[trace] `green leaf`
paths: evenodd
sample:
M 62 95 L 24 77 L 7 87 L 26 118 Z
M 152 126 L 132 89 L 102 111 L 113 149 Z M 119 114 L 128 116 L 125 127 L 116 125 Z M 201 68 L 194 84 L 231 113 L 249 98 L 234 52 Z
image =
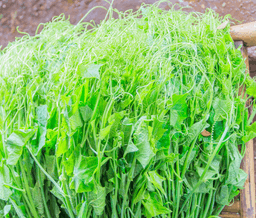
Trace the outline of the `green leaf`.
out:
M 23 148 L 18 146 L 10 145 L 7 144 L 8 147 L 7 148 L 8 155 L 7 164 L 12 165 L 16 165 L 23 151 Z
M 47 134 L 46 126 L 39 126 L 39 132 L 38 130 L 39 140 L 38 147 L 36 152 L 35 155 L 38 155 L 39 151 L 44 147 L 46 139 L 46 132 Z
M 109 135 L 112 125 L 113 124 L 109 125 L 106 127 L 100 130 L 99 137 L 101 140 L 105 139 L 107 135 Z
M 73 152 L 67 159 L 67 160 L 64 161 L 63 164 L 65 168 L 67 175 L 71 176 L 73 172 L 74 169 L 75 159 Z
M 98 161 L 97 157 L 85 157 L 81 155 L 76 161 L 74 168 L 73 174 L 74 174 L 71 180 L 70 187 L 71 189 L 75 189 L 76 193 L 80 193 L 85 192 L 92 191 L 93 187 L 93 176 L 98 165 Z
M 64 136 L 62 136 L 58 139 L 57 143 L 56 147 L 57 146 L 56 155 L 57 157 L 61 157 L 60 156 L 68 151 L 68 147 L 67 136 L 66 137 L 64 132 L 63 135 Z
M 128 145 L 128 144 L 130 141 L 133 130 L 133 122 L 132 124 L 128 118 L 124 118 L 123 123 L 122 121 L 122 126 L 121 128 L 124 134 L 124 145 Z
M 55 172 L 56 168 L 56 156 L 54 155 L 48 155 L 46 156 L 45 157 L 45 163 L 47 172 L 51 177 L 55 178 L 56 176 Z
M 102 65 L 100 64 L 92 64 L 88 66 L 89 65 L 84 65 L 83 63 L 79 65 L 78 66 L 77 73 L 81 75 L 83 79 L 84 78 L 95 78 L 100 79 L 100 74 L 99 70 Z
M 80 113 L 84 122 L 88 122 L 90 120 L 93 113 L 92 109 L 87 105 L 86 106 L 80 107 L 79 108 Z
M 210 97 L 211 93 L 210 89 L 207 89 L 204 93 L 201 99 L 198 100 L 200 100 L 200 104 L 201 108 L 206 108 L 207 107 L 210 100 Z
M 197 172 L 190 170 L 188 170 L 185 175 L 184 181 L 185 183 L 191 191 L 195 190 L 193 191 L 196 193 L 209 193 L 210 188 L 212 188 L 212 181 L 207 181 L 202 183 L 198 188 L 194 190 L 194 189 L 196 186 L 200 178 L 200 177 Z
M 133 195 L 132 202 L 134 204 L 136 204 L 145 198 L 145 194 L 147 187 L 145 183 L 142 183 L 141 185 L 141 183 L 138 185 L 142 187 L 138 188 L 137 187 L 139 186 L 136 186 L 136 190 Z
M 2 165 L 2 167 L 0 164 L 0 199 L 6 201 L 7 201 L 12 194 L 12 191 L 3 184 L 5 183 L 11 183 L 10 174 L 8 167 L 6 165 Z
M 216 173 L 219 173 L 220 168 L 222 159 L 222 157 L 223 156 L 219 155 L 216 154 L 210 166 L 210 169 L 214 170 Z M 209 158 L 205 157 L 203 162 L 206 163 L 206 162 L 208 159 Z
M 57 129 L 53 130 L 51 129 L 47 129 L 46 137 L 46 141 L 45 143 L 46 147 L 53 148 L 51 147 L 55 146 L 57 139 L 58 133 Z
M 119 191 L 120 195 L 124 196 L 125 194 L 125 188 L 127 180 L 128 175 L 124 173 L 121 172 L 120 174 L 121 174 L 120 182 L 120 186 Z
M 72 130 L 75 130 L 79 128 L 83 127 L 83 123 L 81 118 L 80 115 L 79 111 L 77 110 L 69 119 L 70 125 Z
M 65 202 L 65 198 L 64 198 L 62 193 L 60 191 L 55 185 L 52 190 L 51 191 L 51 192 L 56 198 L 57 199 L 61 201 L 65 208 L 67 208 L 67 206 Z M 54 209 L 55 211 L 54 211 L 57 215 L 59 211 L 56 207 L 56 211 L 55 208 Z
M 119 124 L 120 126 L 121 121 L 125 114 L 125 111 L 122 111 L 120 112 L 112 114 L 109 118 L 108 121 L 111 125 L 110 134 L 109 132 L 109 137 L 115 137 L 117 135 L 119 128 Z
M 245 142 L 247 142 L 255 138 L 256 136 L 256 132 L 252 131 L 251 131 L 247 133 L 247 135 L 242 137 L 242 140 Z
M 233 182 L 233 185 L 240 189 L 243 189 L 244 185 L 248 175 L 241 169 L 239 169 L 238 172 L 237 176 L 235 180 L 235 182 Z
M 48 195 L 49 199 L 50 203 L 51 202 L 48 208 L 50 212 L 52 215 L 52 217 L 57 218 L 59 218 L 60 210 L 58 203 L 57 205 L 58 198 L 56 198 L 52 193 L 49 197 Z M 46 192 L 49 193 L 51 192 L 47 189 L 46 190 L 50 192 Z
M 229 190 L 227 185 L 223 185 L 223 187 L 222 185 L 216 196 L 216 202 L 221 205 L 229 205 Z
M 209 170 L 207 171 L 206 172 L 204 176 L 204 180 L 209 180 L 209 179 L 213 180 L 218 179 L 218 172 L 217 172 L 214 170 L 207 169 Z M 201 177 L 203 173 L 205 168 L 201 167 L 198 167 L 197 165 L 196 169 L 199 176 Z
M 242 140 L 245 142 L 247 142 L 256 137 L 256 122 L 254 122 L 254 123 L 246 128 L 246 134 L 247 135 L 243 136 Z
M 38 213 L 40 217 L 44 217 L 45 216 L 44 213 L 44 205 L 40 189 L 39 184 L 37 181 L 34 187 L 35 188 L 30 188 L 31 190 L 32 197 L 36 208 Z
M 175 94 L 172 97 L 172 105 L 170 111 L 170 125 L 174 126 L 175 128 L 180 129 L 181 127 L 182 121 L 187 118 L 187 112 L 188 108 L 186 100 L 188 94 L 179 95 Z
M 228 176 L 226 182 L 226 184 L 234 184 L 236 181 L 236 179 L 238 175 L 240 167 L 241 160 L 233 160 L 230 164 L 228 168 Z
M 164 126 L 164 122 L 159 121 L 157 118 L 154 118 L 153 127 L 153 133 L 154 139 L 156 142 L 162 138 L 164 134 L 168 129 L 164 129 L 163 126 Z
M 162 186 L 162 184 L 165 179 L 165 178 L 161 176 L 155 171 L 150 171 L 149 173 L 148 171 L 148 176 L 147 176 L 149 181 L 153 184 L 155 188 L 157 188 L 160 192 L 161 190 L 162 194 L 166 196 L 166 193 Z
M 8 137 L 6 142 L 7 150 L 8 155 L 7 164 L 12 165 L 16 165 L 22 153 L 23 149 L 23 148 L 27 142 L 31 139 L 35 132 L 35 131 L 31 129 L 27 130 L 23 130 L 19 129 L 21 130 L 16 130 Z
M 197 153 L 197 148 L 193 148 L 191 152 L 189 158 L 188 156 L 187 167 L 188 168 L 190 164 L 194 159 Z M 183 165 L 184 165 L 184 163 L 187 157 L 188 153 L 188 152 L 187 150 L 185 154 L 180 160 L 180 164 Z
M 166 157 L 167 164 L 168 163 L 175 163 L 177 159 L 179 156 L 179 154 L 171 153 L 172 154 L 168 154 Z
M 149 195 L 148 196 L 144 201 L 143 199 L 142 203 L 145 209 L 145 216 L 148 218 L 154 217 L 160 215 L 166 214 L 170 214 L 171 212 L 171 210 L 163 206 L 161 202 L 157 199 L 156 198 L 154 193 L 153 193 Z
M 247 94 L 254 97 L 255 99 L 256 97 L 256 83 L 254 80 L 250 85 L 250 86 L 246 88 L 246 90 Z
M 151 148 L 148 137 L 148 133 L 147 130 L 142 127 L 135 132 L 134 137 L 134 143 L 138 150 L 135 155 L 135 158 L 140 162 L 144 169 L 147 166 L 150 161 L 154 156 L 155 155 Z
M 47 109 L 47 105 L 42 105 L 38 107 L 37 107 L 36 111 L 37 115 L 37 119 L 39 124 L 43 126 L 46 126 L 47 125 L 47 121 L 49 117 L 49 115 Z
M 21 147 L 25 145 L 34 134 L 35 132 L 35 130 L 31 129 L 26 130 L 18 129 L 20 130 L 15 130 L 7 139 L 6 143 L 10 145 L 14 145 L 19 146 Z
M 38 155 L 39 152 L 45 144 L 46 139 L 46 135 L 47 131 L 46 129 L 47 123 L 49 116 L 47 109 L 47 105 L 42 105 L 38 107 L 37 107 L 36 111 L 37 115 L 37 118 L 39 126 L 38 134 L 39 136 L 39 141 L 37 150 L 35 154 L 36 155 Z
M 5 217 L 8 213 L 9 214 L 10 211 L 12 207 L 11 205 L 5 205 L 4 210 L 4 215 Z
M 78 205 L 76 209 L 78 212 L 78 218 L 83 218 L 85 213 L 87 209 L 87 202 L 85 201 L 79 204 Z
M 95 189 L 94 191 L 89 193 L 89 200 L 90 204 L 93 208 L 95 212 L 95 214 L 99 216 L 102 215 L 106 204 L 106 188 L 104 187 L 99 186 L 101 185 L 96 185 Z
M 138 149 L 131 140 L 130 140 L 126 148 L 124 155 L 124 158 L 128 153 L 132 153 L 138 151 Z
M 193 124 L 191 127 L 189 127 L 187 138 L 187 144 L 190 144 L 194 139 L 198 137 L 201 132 L 209 126 L 207 123 L 203 123 L 203 120 L 202 120 L 198 122 Z
M 58 127 L 58 122 L 56 122 L 58 119 L 58 111 L 56 107 L 54 107 L 49 114 L 49 116 L 47 122 L 47 131 L 51 129 L 53 130 L 54 129 L 57 127 Z
M 214 120 L 215 121 L 221 121 L 227 119 L 227 118 L 229 115 L 231 110 L 232 104 L 231 100 L 230 99 L 226 99 L 225 101 L 225 99 L 215 98 L 215 100 L 213 102 L 213 107 L 215 111 Z

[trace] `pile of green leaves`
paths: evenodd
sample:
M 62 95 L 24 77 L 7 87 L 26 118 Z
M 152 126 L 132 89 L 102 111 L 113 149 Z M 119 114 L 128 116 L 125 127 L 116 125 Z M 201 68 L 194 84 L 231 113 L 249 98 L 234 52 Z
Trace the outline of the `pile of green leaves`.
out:
M 120 12 L 110 7 L 105 20 L 99 24 L 80 22 L 74 26 L 62 15 L 43 25 L 43 30 L 33 37 L 26 35 L 9 44 L 0 54 L 0 216 L 5 217 L 36 218 L 67 217 L 90 218 L 88 217 L 115 218 L 149 217 L 196 218 L 217 217 L 224 206 L 229 204 L 243 186 L 248 175 L 239 168 L 245 149 L 245 142 L 256 136 L 256 123 L 250 125 L 252 118 L 248 119 L 246 101 L 252 96 L 256 97 L 256 83 L 245 74 L 246 68 L 240 50 L 235 48 L 229 33 L 229 25 L 223 29 L 216 28 L 229 17 L 222 18 L 209 9 L 204 13 L 188 13 L 172 8 L 166 11 L 159 8 L 159 2 L 154 5 L 144 5 L 136 12 L 129 11 Z M 240 95 L 240 86 L 246 86 L 246 95 Z M 118 19 L 111 18 L 114 12 L 118 15 Z

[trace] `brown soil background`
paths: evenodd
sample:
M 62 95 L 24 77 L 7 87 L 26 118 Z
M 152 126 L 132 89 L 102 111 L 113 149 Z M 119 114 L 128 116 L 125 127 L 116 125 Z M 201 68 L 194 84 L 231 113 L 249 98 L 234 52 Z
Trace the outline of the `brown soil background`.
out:
M 32 36 L 35 32 L 38 24 L 51 21 L 53 16 L 57 16 L 63 13 L 67 16 L 70 16 L 70 22 L 75 25 L 89 10 L 95 6 L 100 5 L 108 7 L 108 3 L 103 0 L 0 0 L 0 48 L 6 46 L 10 41 L 14 41 L 16 36 L 22 36 L 15 30 L 18 25 L 20 31 L 29 33 Z M 232 0 L 228 1 L 218 0 L 171 0 L 172 3 L 178 3 L 182 6 L 187 6 L 192 7 L 185 10 L 192 11 L 204 12 L 207 8 L 211 8 L 222 16 L 229 14 L 234 18 L 244 23 L 249 22 L 256 21 L 256 0 Z M 137 10 L 142 2 L 150 4 L 156 2 L 156 0 L 115 0 L 113 7 L 123 11 L 130 9 Z M 249 52 L 250 70 L 252 76 L 256 76 L 256 47 L 250 47 Z M 105 11 L 101 9 L 96 9 L 84 20 L 86 21 L 95 20 L 96 24 L 105 17 Z M 256 140 L 254 142 L 254 155 L 256 160 Z M 255 179 L 256 177 L 256 161 L 255 162 Z

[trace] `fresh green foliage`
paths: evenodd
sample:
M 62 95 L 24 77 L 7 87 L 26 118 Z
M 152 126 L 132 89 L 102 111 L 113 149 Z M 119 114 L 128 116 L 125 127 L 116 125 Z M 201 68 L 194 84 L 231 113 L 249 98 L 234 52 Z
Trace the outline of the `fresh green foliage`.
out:
M 245 105 L 249 96 L 255 96 L 255 82 L 245 75 L 246 69 L 240 50 L 235 48 L 229 33 L 229 26 L 222 30 L 216 28 L 229 17 L 222 18 L 209 9 L 204 13 L 187 13 L 181 10 L 174 10 L 174 6 L 168 11 L 160 9 L 159 2 L 153 5 L 144 5 L 136 12 L 120 12 L 110 7 L 105 20 L 99 25 L 81 22 L 74 26 L 62 15 L 43 25 L 44 29 L 33 37 L 26 35 L 9 44 L 0 54 L 0 185 L 0 216 L 33 218 L 42 217 L 76 217 L 80 218 L 91 217 L 118 218 L 147 217 L 198 218 L 217 217 L 224 206 L 229 204 L 243 186 L 247 176 L 239 167 L 245 151 L 245 142 L 256 136 L 255 124 L 248 123 L 248 114 Z M 248 97 L 239 95 L 239 88 L 244 85 L 248 88 Z M 210 136 L 204 136 L 200 133 L 204 130 L 210 131 Z M 120 19 L 112 18 L 114 12 Z M 237 145 L 241 145 L 241 153 Z

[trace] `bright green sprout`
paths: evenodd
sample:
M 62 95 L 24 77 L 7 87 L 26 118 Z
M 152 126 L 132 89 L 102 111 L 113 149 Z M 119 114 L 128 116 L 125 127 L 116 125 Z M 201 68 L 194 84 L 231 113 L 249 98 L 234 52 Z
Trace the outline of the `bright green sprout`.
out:
M 251 123 L 245 104 L 249 97 L 256 97 L 256 83 L 246 75 L 246 68 L 240 50 L 235 48 L 229 33 L 229 25 L 223 30 L 216 29 L 220 24 L 229 19 L 220 17 L 212 10 L 208 10 L 204 13 L 186 13 L 182 9 L 176 10 L 170 5 L 170 10 L 159 9 L 159 3 L 169 4 L 166 0 L 152 5 L 143 4 L 138 11 L 120 12 L 110 6 L 105 19 L 98 25 L 81 21 L 75 27 L 62 15 L 43 25 L 43 30 L 33 37 L 26 35 L 11 43 L 0 52 L 0 217 L 39 218 L 71 217 L 86 218 L 138 218 L 142 217 L 173 218 L 200 218 L 217 217 L 225 205 L 229 204 L 243 186 L 248 175 L 239 167 L 245 151 L 245 143 L 256 136 L 256 125 Z M 239 90 L 240 86 L 247 86 L 247 95 L 240 95 Z M 208 136 L 201 134 L 205 129 Z M 118 19 L 114 19 L 113 15 L 118 15 Z

